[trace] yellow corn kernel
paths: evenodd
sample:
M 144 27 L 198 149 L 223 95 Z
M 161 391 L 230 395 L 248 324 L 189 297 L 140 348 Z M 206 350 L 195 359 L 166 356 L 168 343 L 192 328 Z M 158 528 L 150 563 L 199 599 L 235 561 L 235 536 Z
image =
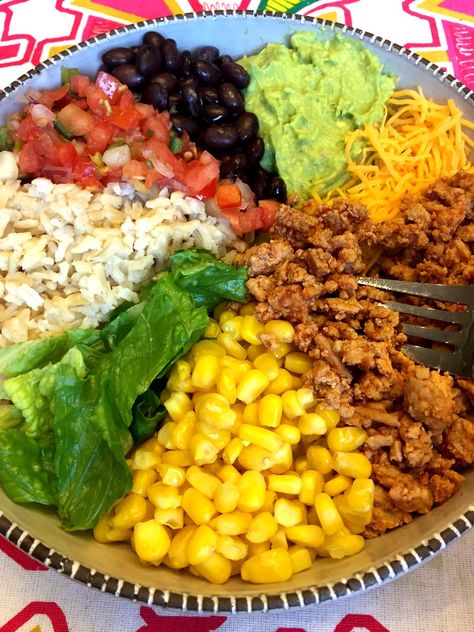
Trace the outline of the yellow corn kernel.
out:
M 305 387 L 301 387 L 297 389 L 297 398 L 300 404 L 306 409 L 313 405 L 315 401 L 313 389 Z
M 306 505 L 313 505 L 316 495 L 323 491 L 324 483 L 324 479 L 322 474 L 315 470 L 307 470 L 301 473 L 301 490 L 299 494 L 299 501 Z
M 319 472 L 324 475 L 329 474 L 333 468 L 333 459 L 331 454 L 328 449 L 322 446 L 313 444 L 308 447 L 306 454 L 309 467 Z
M 294 468 L 297 473 L 301 475 L 304 472 L 309 469 L 309 465 L 306 456 L 302 455 L 296 458 L 294 464 Z
M 286 537 L 286 529 L 280 525 L 275 535 L 271 538 L 270 543 L 272 549 L 279 548 L 286 550 L 289 548 L 288 541 Z
M 334 502 L 344 522 L 344 525 L 354 534 L 362 534 L 365 530 L 366 525 L 369 524 L 372 519 L 372 510 L 365 512 L 354 511 L 348 504 L 346 494 L 342 494 L 335 497 Z
M 203 466 L 202 467 L 204 471 L 215 476 L 217 476 L 217 474 L 222 466 L 222 462 L 218 460 L 210 464 L 207 464 Z
M 180 506 L 181 500 L 179 489 L 170 485 L 166 485 L 162 482 L 157 482 L 148 488 L 148 499 L 157 507 L 161 509 L 165 509 L 176 508 Z
M 213 500 L 217 511 L 220 513 L 226 513 L 233 512 L 237 507 L 239 499 L 239 489 L 237 485 L 228 481 L 229 482 L 220 483 L 215 491 Z
M 271 351 L 275 357 L 278 361 L 282 361 L 286 354 L 294 350 L 294 346 L 292 344 L 283 342 L 275 345 L 271 345 Z M 292 376 L 292 383 L 295 377 Z
M 239 341 L 242 339 L 241 329 L 242 330 L 243 317 L 239 315 L 234 315 L 234 317 L 227 320 L 222 325 L 222 331 L 226 334 L 230 335 L 234 340 Z
M 220 395 L 224 396 L 231 405 L 235 403 L 236 399 L 236 381 L 235 376 L 232 370 L 228 368 L 224 367 L 220 369 L 220 373 L 217 380 L 217 390 Z
M 267 481 L 269 490 L 281 493 L 294 495 L 298 495 L 301 491 L 302 481 L 301 477 L 295 474 L 281 474 L 283 475 L 270 474 Z
M 167 385 L 167 387 L 170 391 L 181 390 L 180 385 L 190 379 L 191 375 L 191 364 L 184 359 L 179 359 L 174 365 L 170 373 Z
M 250 362 L 254 363 L 254 362 L 258 356 L 265 352 L 266 349 L 264 345 L 260 344 L 258 345 L 249 345 L 247 348 L 247 358 Z
M 256 357 L 253 361 L 254 363 L 254 367 L 259 370 L 266 374 L 269 380 L 275 380 L 278 376 L 280 368 L 277 361 L 275 357 L 272 353 L 268 352 L 263 352 Z
M 161 455 L 156 451 L 148 449 L 143 445 L 135 449 L 131 457 L 130 464 L 131 469 L 139 471 L 148 470 L 156 468 L 161 464 Z
M 335 410 L 327 409 L 319 405 L 315 408 L 315 412 L 319 414 L 324 420 L 326 424 L 327 429 L 330 430 L 335 427 L 336 427 L 340 420 L 340 414 Z
M 257 369 L 251 369 L 243 376 L 238 386 L 236 395 L 239 400 L 247 404 L 249 404 L 256 400 L 263 392 L 269 384 L 269 380 L 266 374 Z
M 146 502 L 143 496 L 134 493 L 130 493 L 114 507 L 114 515 L 111 521 L 113 526 L 122 529 L 127 529 L 133 527 L 138 522 L 142 521 L 146 513 Z
M 182 508 L 178 507 L 179 508 L 161 509 L 157 508 L 154 512 L 154 520 L 160 524 L 175 530 L 183 528 L 184 522 L 184 517 Z
M 184 483 L 186 474 L 185 470 L 181 467 L 165 463 L 160 466 L 159 470 L 161 478 L 163 483 L 175 487 L 180 487 Z
M 241 568 L 241 576 L 244 581 L 248 581 L 254 583 L 265 583 L 284 582 L 289 580 L 293 573 L 291 559 L 288 551 L 280 548 L 274 548 L 251 557 L 244 562 Z
M 145 522 L 139 522 L 134 526 L 133 537 L 134 549 L 139 558 L 147 562 L 158 562 L 167 554 L 170 547 L 171 541 L 167 531 L 164 526 L 160 524 L 153 519 Z
M 230 482 L 234 483 L 237 487 L 241 476 L 241 473 L 237 469 L 237 468 L 230 464 L 222 465 L 217 473 L 218 478 L 223 482 Z
M 233 576 L 240 575 L 242 565 L 244 561 L 242 558 L 242 560 L 238 560 L 234 561 L 235 560 L 230 560 L 231 566 L 231 577 Z
M 223 461 L 227 464 L 233 464 L 237 459 L 241 453 L 244 448 L 244 444 L 242 442 L 238 437 L 234 437 L 227 445 L 224 449 L 222 455 Z
M 348 427 L 338 427 L 330 430 L 327 436 L 327 444 L 329 449 L 334 452 L 340 451 L 345 452 L 351 452 L 363 445 L 367 438 L 367 434 L 362 428 L 346 426 Z
M 184 511 L 196 525 L 208 524 L 216 512 L 213 502 L 197 490 L 191 487 L 185 490 L 182 496 L 181 505 Z
M 174 391 L 167 400 L 164 401 L 164 406 L 172 419 L 176 422 L 180 420 L 188 411 L 192 410 L 192 403 L 190 399 L 185 392 L 178 391 Z
M 246 315 L 250 315 L 254 314 L 255 308 L 255 303 L 246 303 L 241 307 L 239 311 L 240 315 L 244 316 Z
M 201 390 L 209 390 L 216 384 L 220 369 L 219 359 L 217 356 L 209 354 L 202 354 L 197 357 L 196 360 L 194 369 L 192 373 L 191 382 L 194 387 Z
M 193 565 L 197 565 L 203 562 L 215 551 L 217 542 L 217 534 L 208 525 L 200 525 L 193 533 L 187 541 L 186 546 L 186 554 L 189 564 Z
M 313 562 L 311 555 L 307 548 L 302 546 L 296 545 L 288 548 L 288 552 L 290 556 L 292 566 L 293 574 L 295 574 L 311 567 Z
M 102 515 L 93 529 L 93 535 L 95 540 L 101 543 L 108 543 L 107 534 L 111 527 L 110 523 L 111 517 L 107 515 Z
M 359 553 L 364 548 L 364 540 L 363 536 L 351 534 L 349 530 L 345 527 L 344 527 L 333 535 L 327 536 L 323 545 L 317 549 L 318 555 L 325 557 L 330 557 L 334 559 L 339 559 Z
M 278 531 L 278 524 L 275 518 L 271 513 L 265 511 L 257 514 L 252 520 L 246 534 L 246 537 L 249 542 L 256 543 L 261 543 L 271 539 Z
M 335 452 L 333 458 L 333 469 L 340 474 L 343 474 L 352 478 L 369 478 L 371 474 L 372 468 L 371 464 L 367 457 L 363 454 L 355 452 L 348 453 L 346 452 Z
M 299 374 L 303 374 L 312 369 L 312 361 L 306 353 L 300 352 L 290 352 L 285 356 L 284 363 L 284 368 L 293 373 Z
M 375 487 L 372 479 L 357 478 L 353 482 L 346 494 L 347 503 L 350 508 L 355 511 L 364 513 L 367 512 L 372 511 L 374 500 L 374 493 Z
M 273 464 L 270 468 L 271 472 L 275 474 L 283 474 L 288 471 L 291 467 L 293 462 L 293 454 L 291 446 L 287 442 L 283 442 L 281 447 L 279 450 L 272 454 Z
M 281 447 L 283 442 L 281 438 L 274 432 L 265 428 L 248 424 L 242 424 L 239 431 L 239 437 L 243 442 L 247 441 L 256 446 L 258 446 L 267 450 L 271 453 L 277 452 Z
M 244 315 L 242 320 L 241 335 L 243 340 L 252 345 L 261 345 L 260 335 L 264 333 L 264 325 L 257 320 L 254 315 Z
M 196 433 L 191 440 L 189 448 L 189 451 L 195 464 L 202 465 L 213 463 L 217 458 L 219 450 L 211 440 L 199 433 Z
M 238 510 L 249 513 L 258 511 L 263 505 L 265 501 L 266 489 L 266 484 L 263 475 L 258 471 L 245 471 L 242 475 L 239 482 L 239 493 Z
M 216 447 L 218 451 L 223 450 L 229 443 L 231 439 L 231 435 L 229 430 L 225 428 L 219 428 L 212 424 L 205 422 L 197 422 L 195 429 L 198 434 L 200 434 L 210 440 Z
M 273 516 L 274 509 L 274 505 L 277 499 L 277 495 L 276 492 L 271 491 L 267 489 L 265 500 L 264 504 L 261 509 L 261 512 L 268 512 L 272 514 Z
M 217 516 L 210 521 L 210 526 L 216 530 L 219 535 L 229 535 L 233 536 L 247 533 L 252 520 L 252 515 L 241 511 L 237 511 L 231 512 Z
M 281 439 L 291 445 L 296 445 L 300 442 L 301 434 L 299 428 L 293 425 L 289 424 L 280 424 L 275 430 L 276 434 L 281 437 Z
M 231 574 L 232 568 L 231 561 L 218 553 L 214 552 L 203 562 L 195 567 L 190 567 L 191 569 L 195 568 L 199 573 L 202 576 L 210 582 L 214 584 L 223 584 L 228 580 Z
M 218 393 L 208 393 L 201 396 L 195 404 L 195 410 L 199 421 L 211 423 L 220 428 L 228 428 L 232 426 L 236 418 L 236 413 L 230 408 L 229 401 L 222 395 Z
M 242 450 L 237 459 L 239 465 L 245 470 L 258 471 L 258 472 L 266 470 L 272 467 L 274 463 L 274 459 L 271 452 L 261 447 L 250 444 Z
M 251 557 L 258 554 L 270 549 L 271 548 L 271 544 L 269 540 L 260 543 L 256 543 L 248 542 L 247 547 L 248 545 L 248 557 Z
M 186 554 L 186 548 L 187 542 L 197 528 L 193 525 L 188 525 L 177 532 L 172 539 L 167 555 L 169 566 L 175 569 L 181 569 L 186 567 L 189 563 Z
M 286 529 L 286 536 L 290 541 L 303 546 L 317 548 L 323 544 L 325 537 L 324 530 L 318 526 L 309 524 L 307 525 L 297 525 Z
M 327 430 L 326 423 L 322 416 L 317 413 L 306 413 L 300 417 L 298 422 L 298 426 L 302 435 L 321 435 L 325 434 Z
M 207 472 L 200 467 L 193 465 L 188 468 L 185 475 L 187 481 L 197 490 L 208 498 L 212 499 L 217 488 L 222 483 L 219 479 L 211 473 Z
M 298 399 L 296 390 L 290 389 L 282 394 L 283 414 L 290 420 L 305 414 L 305 408 L 303 407 Z
M 270 394 L 266 394 L 258 401 L 258 421 L 260 425 L 273 428 L 277 428 L 281 422 L 282 414 L 282 400 L 278 395 Z
M 176 424 L 175 422 L 165 422 L 161 427 L 158 432 L 157 437 L 158 442 L 168 450 L 172 450 L 176 447 L 173 442 L 172 437 Z
M 285 369 L 280 368 L 277 377 L 273 379 L 265 390 L 265 394 L 271 394 L 280 395 L 289 390 L 293 388 L 293 379 L 291 374 Z
M 107 532 L 106 537 L 108 542 L 115 542 L 130 541 L 133 537 L 133 533 L 131 528 L 122 528 L 111 526 Z
M 201 354 L 212 355 L 222 358 L 225 356 L 225 349 L 217 342 L 213 340 L 201 340 L 192 347 L 190 355 L 194 360 L 200 356 Z
M 156 470 L 152 469 L 148 469 L 144 470 L 137 470 L 132 473 L 133 479 L 132 492 L 139 495 L 146 497 L 148 493 L 148 489 L 157 479 L 157 474 Z
M 343 475 L 337 474 L 337 475 L 326 481 L 324 486 L 323 491 L 333 497 L 338 495 L 349 489 L 352 483 L 352 479 L 348 477 Z
M 162 463 L 165 464 L 174 465 L 180 467 L 186 467 L 190 466 L 193 462 L 193 458 L 190 452 L 186 450 L 168 450 L 163 454 L 162 459 Z
M 248 550 L 248 546 L 239 536 L 234 536 L 222 535 L 217 538 L 216 552 L 228 559 L 232 561 L 244 560 L 247 556 Z
M 345 526 L 341 516 L 332 498 L 327 493 L 323 492 L 318 494 L 315 498 L 314 506 L 319 520 L 324 532 L 328 535 L 332 535 L 336 533 Z
M 174 445 L 174 447 L 180 450 L 187 450 L 192 437 L 195 431 L 195 424 L 197 420 L 197 417 L 195 412 L 191 410 L 184 415 L 176 424 L 173 430 L 171 440 Z
M 217 319 L 221 327 L 227 322 L 235 318 L 236 314 L 233 310 L 227 309 L 223 311 Z
M 203 334 L 204 338 L 211 339 L 215 339 L 221 333 L 221 329 L 218 323 L 218 322 L 213 319 L 210 319 L 210 321 Z
M 229 303 L 227 302 L 223 302 L 216 306 L 213 311 L 213 316 L 215 320 L 219 321 L 220 318 L 223 312 L 227 310 Z
M 232 357 L 238 360 L 246 360 L 247 356 L 247 352 L 245 348 L 228 334 L 226 333 L 221 333 L 217 338 L 217 343 L 221 345 L 221 346 L 226 353 Z
M 225 355 L 221 360 L 221 367 L 230 369 L 233 373 L 237 383 L 239 382 L 245 374 L 252 366 L 248 361 L 244 360 L 240 360 L 233 357 L 229 355 Z
M 254 425 L 259 425 L 258 412 L 258 402 L 253 402 L 246 405 L 243 412 L 243 422 Z
M 293 326 L 289 322 L 281 320 L 270 320 L 264 324 L 264 333 L 270 335 L 274 336 L 278 343 L 292 343 L 294 338 L 294 330 Z
M 298 376 L 293 375 L 292 378 L 292 389 L 297 391 L 304 390 L 303 388 L 302 390 L 303 384 L 303 380 Z
M 303 504 L 298 501 L 294 501 L 284 498 L 280 498 L 275 502 L 274 511 L 274 516 L 277 522 L 284 527 L 289 527 L 302 523 L 305 517 L 305 509 Z

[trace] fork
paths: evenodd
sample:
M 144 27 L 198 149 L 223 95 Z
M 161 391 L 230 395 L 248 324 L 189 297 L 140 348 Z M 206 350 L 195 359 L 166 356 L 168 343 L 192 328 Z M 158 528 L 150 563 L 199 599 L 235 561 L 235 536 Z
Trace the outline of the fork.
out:
M 435 349 L 406 343 L 401 350 L 414 360 L 429 367 L 467 378 L 474 378 L 474 286 L 460 286 L 414 282 L 409 282 L 387 279 L 380 279 L 368 277 L 358 277 L 359 285 L 369 286 L 386 291 L 412 295 L 445 302 L 465 305 L 468 309 L 464 312 L 451 312 L 444 310 L 407 304 L 396 301 L 385 301 L 380 304 L 404 314 L 441 322 L 458 325 L 460 330 L 455 332 L 443 330 L 430 326 L 423 326 L 408 324 L 402 324 L 403 331 L 406 335 L 452 346 L 454 350 L 444 349 Z

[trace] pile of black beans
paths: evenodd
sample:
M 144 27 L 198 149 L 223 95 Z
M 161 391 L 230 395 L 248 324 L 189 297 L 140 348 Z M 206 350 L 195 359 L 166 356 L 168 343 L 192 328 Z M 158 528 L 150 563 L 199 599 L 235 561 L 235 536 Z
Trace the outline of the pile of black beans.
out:
M 246 70 L 227 55 L 221 55 L 219 49 L 213 46 L 204 46 L 194 51 L 179 51 L 175 40 L 166 38 L 157 32 L 146 32 L 140 46 L 113 48 L 102 55 L 103 68 L 129 87 L 138 99 L 153 106 L 160 111 L 169 111 L 174 131 L 179 135 L 186 131 L 200 149 L 207 149 L 221 161 L 220 177 L 233 179 L 238 177 L 249 184 L 258 199 L 274 198 L 282 202 L 286 202 L 286 186 L 281 178 L 262 169 L 259 164 L 264 152 L 264 140 L 258 135 L 259 127 L 257 116 L 250 112 L 246 112 L 242 91 L 249 84 L 249 76 Z

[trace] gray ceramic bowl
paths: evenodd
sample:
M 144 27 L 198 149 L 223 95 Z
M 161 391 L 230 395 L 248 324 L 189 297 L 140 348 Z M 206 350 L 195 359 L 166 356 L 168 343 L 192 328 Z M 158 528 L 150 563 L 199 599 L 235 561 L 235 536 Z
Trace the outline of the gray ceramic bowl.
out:
M 199 611 L 244 611 L 286 608 L 329 601 L 391 581 L 430 559 L 474 524 L 474 472 L 470 472 L 460 491 L 446 503 L 408 525 L 368 542 L 364 550 L 356 556 L 340 560 L 318 559 L 312 568 L 296 575 L 287 584 L 249 585 L 234 577 L 223 586 L 214 586 L 201 579 L 186 573 L 141 565 L 127 544 L 105 545 L 97 543 L 88 533 L 72 534 L 61 530 L 54 514 L 38 507 L 14 505 L 0 489 L 0 532 L 26 552 L 63 574 L 106 592 L 160 606 Z M 197 46 L 212 43 L 226 53 L 237 57 L 260 50 L 267 42 L 287 42 L 289 34 L 297 30 L 323 30 L 330 34 L 335 31 L 361 41 L 378 55 L 388 70 L 400 77 L 399 87 L 422 87 L 425 94 L 441 102 L 452 98 L 470 120 L 474 120 L 474 93 L 438 67 L 413 52 L 380 37 L 341 25 L 294 15 L 234 11 L 179 16 L 134 24 L 88 40 L 48 60 L 7 87 L 0 99 L 0 122 L 20 108 L 19 98 L 28 88 L 49 89 L 60 84 L 60 66 L 77 67 L 87 74 L 99 67 L 101 53 L 114 46 L 128 46 L 136 44 L 147 30 L 159 30 L 168 37 L 176 39 L 180 48 L 192 49 Z

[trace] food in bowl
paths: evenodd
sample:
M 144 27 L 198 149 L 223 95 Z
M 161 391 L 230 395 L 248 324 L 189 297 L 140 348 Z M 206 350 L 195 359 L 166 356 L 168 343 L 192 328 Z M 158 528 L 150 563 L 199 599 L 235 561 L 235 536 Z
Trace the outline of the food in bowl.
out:
M 346 158 L 347 174 L 322 206 L 297 198 L 290 186 L 288 204 L 282 176 L 256 166 L 263 155 L 264 142 L 258 134 L 258 114 L 243 110 L 253 82 L 238 65 L 210 47 L 179 57 L 180 89 L 167 75 L 150 88 L 159 58 L 169 76 L 180 52 L 171 42 L 149 33 L 142 50 L 123 49 L 121 59 L 107 57 L 96 81 L 65 72 L 69 89 L 49 95 L 51 105 L 38 102 L 49 94 L 29 94 L 34 102 L 7 124 L 5 161 L 11 172 L 12 157 L 33 157 L 19 166 L 40 177 L 48 140 L 88 169 L 54 164 L 49 178 L 70 186 L 68 167 L 79 185 L 139 196 L 141 207 L 176 190 L 205 198 L 209 225 L 216 216 L 230 238 L 226 261 L 246 264 L 239 268 L 192 249 L 168 254 L 169 263 L 130 298 L 138 302 L 119 305 L 99 329 L 67 329 L 63 334 L 9 346 L 0 352 L 0 369 L 6 377 L 2 389 L 2 484 L 16 502 L 38 501 L 56 507 L 67 529 L 95 528 L 96 538 L 105 543 L 130 539 L 139 557 L 147 564 L 185 568 L 219 584 L 235 573 L 251 582 L 286 581 L 293 573 L 308 568 L 318 554 L 339 558 L 359 551 L 367 537 L 402 524 L 448 498 L 462 483 L 461 469 L 473 461 L 470 386 L 414 365 L 398 351 L 402 338 L 396 314 L 375 308 L 371 296 L 358 294 L 353 274 L 371 270 L 392 275 L 408 273 L 414 265 L 421 279 L 432 273 L 445 280 L 470 279 L 471 167 L 467 159 L 469 122 L 449 103 L 449 161 L 444 159 L 443 112 L 421 94 L 415 100 L 397 92 L 387 118 L 353 131 L 364 137 L 357 164 L 349 149 L 355 138 L 348 133 L 340 150 Z M 368 190 L 367 199 L 377 198 L 376 210 L 384 210 L 388 196 L 379 194 L 373 174 L 399 194 L 415 191 L 409 173 L 400 173 L 392 164 L 420 164 L 427 184 L 433 184 L 420 199 L 402 201 L 402 212 L 389 206 L 395 220 L 374 226 L 366 210 L 350 197 Z M 438 386 L 455 400 L 442 421 L 425 404 Z M 236 256 L 237 236 L 270 229 L 269 239 Z M 212 97 L 228 119 L 220 125 L 191 110 Z M 88 136 L 114 118 L 114 128 L 94 155 Z M 396 135 L 390 161 L 380 141 L 387 128 Z M 160 97 L 157 114 L 150 105 L 133 101 L 124 81 L 145 101 Z M 195 123 L 191 132 L 179 128 L 180 113 Z M 222 89 L 230 67 L 234 75 L 234 90 Z M 408 380 L 427 397 L 409 397 Z M 210 148 L 217 130 L 228 145 Z M 294 331 L 291 341 L 278 341 L 277 331 Z M 68 118 L 72 104 L 89 116 Z M 265 392 L 274 380 L 280 379 L 279 392 Z M 194 165 L 205 179 L 186 177 Z M 34 133 L 16 139 L 22 124 Z M 403 135 L 421 137 L 425 139 L 403 144 Z M 279 406 L 283 415 L 266 426 Z M 254 300 L 246 306 L 244 283 Z M 395 389 L 396 401 L 388 401 L 387 389 Z M 353 347 L 370 348 L 361 358 Z M 333 202 L 342 192 L 349 200 Z M 372 237 L 359 240 L 359 231 Z M 247 90 L 237 98 L 235 88 Z M 432 259 L 423 267 L 423 255 Z

